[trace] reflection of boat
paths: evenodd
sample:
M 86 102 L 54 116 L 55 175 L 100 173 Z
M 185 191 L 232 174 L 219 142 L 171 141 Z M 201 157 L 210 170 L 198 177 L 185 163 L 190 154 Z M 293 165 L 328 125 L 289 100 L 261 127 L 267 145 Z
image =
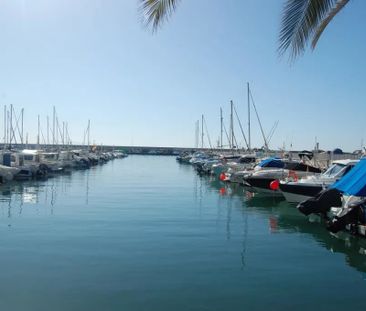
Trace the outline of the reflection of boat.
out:
M 0 166 L 0 176 L 1 182 L 7 182 L 13 180 L 15 175 L 19 173 L 20 171 L 20 169 L 18 168 L 1 165 Z
M 297 181 L 280 181 L 279 187 L 282 193 L 288 202 L 300 202 L 315 196 L 322 190 L 327 188 L 336 181 L 338 180 L 350 171 L 355 164 L 359 161 L 357 160 L 337 160 L 339 161 L 334 161 L 332 165 L 328 169 L 328 170 L 319 176 L 310 176 L 301 179 Z
M 211 179 L 207 177 L 201 177 L 201 180 L 205 181 L 208 187 L 213 188 L 220 195 L 220 189 L 226 187 L 225 200 L 235 200 L 239 199 L 243 203 L 229 205 L 239 209 L 245 218 L 250 213 L 254 214 L 259 218 L 263 218 L 268 220 L 268 228 L 271 233 L 280 232 L 285 232 L 291 234 L 295 234 L 299 233 L 306 238 L 311 238 L 318 246 L 339 254 L 344 254 L 344 258 L 347 265 L 361 272 L 366 272 L 366 239 L 353 236 L 346 232 L 341 232 L 337 234 L 332 234 L 325 230 L 322 223 L 314 223 L 314 218 L 309 218 L 303 217 L 295 208 L 289 208 L 289 203 L 285 201 L 281 197 L 261 196 L 246 190 L 246 188 L 236 184 L 226 184 L 215 179 Z M 318 216 L 315 221 L 322 220 Z M 245 244 L 244 239 L 247 237 L 243 237 L 243 244 Z
M 323 247 L 333 252 L 344 254 L 346 263 L 357 270 L 362 272 L 366 272 L 366 240 L 358 237 L 353 236 L 345 232 L 341 232 L 337 234 L 332 234 L 324 230 L 322 223 L 313 223 L 308 220 L 310 219 L 301 216 L 296 209 L 289 207 L 287 202 L 275 197 L 255 196 L 245 201 L 245 205 L 260 215 L 267 217 L 269 221 L 269 228 L 271 231 L 284 231 L 292 233 L 299 233 L 309 235 L 317 242 L 319 246 Z M 274 229 L 274 222 L 276 228 Z

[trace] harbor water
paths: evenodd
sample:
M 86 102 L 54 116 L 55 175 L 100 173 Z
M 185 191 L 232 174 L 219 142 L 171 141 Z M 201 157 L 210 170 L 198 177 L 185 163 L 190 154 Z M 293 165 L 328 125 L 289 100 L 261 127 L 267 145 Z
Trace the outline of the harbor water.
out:
M 317 309 L 334 311 L 363 307 L 366 290 L 366 240 L 345 235 L 332 236 L 317 219 L 311 221 L 298 212 L 295 207 L 278 198 L 255 196 L 240 186 L 230 186 L 207 177 L 199 177 L 190 165 L 177 164 L 174 157 L 162 156 L 130 156 L 124 159 L 115 159 L 103 166 L 97 166 L 85 171 L 76 171 L 42 181 L 26 181 L 2 185 L 0 189 L 0 264 L 1 268 L 0 287 L 0 310 L 16 311 L 21 310 L 124 310 L 128 311 L 171 310 L 302 310 Z

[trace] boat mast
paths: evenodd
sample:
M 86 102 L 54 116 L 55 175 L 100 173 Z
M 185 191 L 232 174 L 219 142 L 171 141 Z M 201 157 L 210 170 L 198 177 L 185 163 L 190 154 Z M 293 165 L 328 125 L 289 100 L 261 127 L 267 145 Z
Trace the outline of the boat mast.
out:
M 55 106 L 53 106 L 53 133 L 52 131 L 53 137 L 53 145 L 55 145 L 55 123 L 56 115 Z
M 90 118 L 88 121 L 88 137 L 87 135 L 88 143 L 88 151 L 90 147 Z
M 4 149 L 6 149 L 7 137 L 7 112 L 6 105 L 4 105 Z
M 204 127 L 203 122 L 204 116 L 202 113 L 201 122 L 201 147 L 203 150 L 204 140 L 204 132 L 203 125 Z
M 247 82 L 247 96 L 248 112 L 248 151 L 252 150 L 251 149 L 251 134 L 250 117 L 250 93 L 249 82 Z
M 37 142 L 37 148 L 40 149 L 40 117 L 38 114 L 38 127 Z
M 220 106 L 220 149 L 223 149 L 223 116 L 222 109 Z
M 22 108 L 21 113 L 21 144 L 24 145 L 24 108 Z
M 233 116 L 233 102 L 231 99 L 230 103 L 230 107 L 231 111 L 230 116 L 230 129 L 231 145 L 233 149 L 234 147 L 234 133 Z
M 11 148 L 13 132 L 12 120 L 13 118 L 12 114 L 13 110 L 13 106 L 11 103 L 10 108 L 11 108 L 10 111 L 10 140 L 9 145 L 11 150 Z
M 50 144 L 49 139 L 49 117 L 47 114 L 47 145 L 49 145 Z

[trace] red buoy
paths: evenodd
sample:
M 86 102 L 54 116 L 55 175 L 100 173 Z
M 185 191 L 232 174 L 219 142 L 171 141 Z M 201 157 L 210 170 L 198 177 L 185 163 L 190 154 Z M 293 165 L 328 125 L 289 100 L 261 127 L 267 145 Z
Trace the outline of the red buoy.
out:
M 225 195 L 226 193 L 226 189 L 224 188 L 220 188 L 219 193 L 220 191 L 220 195 Z
M 275 191 L 276 190 L 280 189 L 279 188 L 279 180 L 277 179 L 275 180 L 273 180 L 270 184 L 270 189 Z
M 222 182 L 223 181 L 227 178 L 226 177 L 225 173 L 221 173 L 219 176 L 219 178 Z

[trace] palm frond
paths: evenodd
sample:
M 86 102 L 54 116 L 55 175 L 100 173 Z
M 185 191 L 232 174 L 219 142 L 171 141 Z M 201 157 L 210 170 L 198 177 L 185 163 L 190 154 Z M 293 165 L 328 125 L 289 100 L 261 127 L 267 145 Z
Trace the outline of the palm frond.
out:
M 153 32 L 157 30 L 161 24 L 169 18 L 175 10 L 180 0 L 140 0 L 140 12 L 142 17 L 142 21 L 146 26 L 151 28 Z
M 312 48 L 314 49 L 318 41 L 324 30 L 332 20 L 346 5 L 349 1 L 350 0 L 339 0 L 332 9 L 329 13 L 327 17 L 323 19 L 319 26 L 317 28 L 315 32 L 314 36 L 312 40 Z
M 329 13 L 335 5 L 337 0 L 287 0 L 284 6 L 279 41 L 279 51 L 282 56 L 289 48 L 291 59 L 302 53 L 308 43 L 309 39 L 315 32 L 321 22 Z

